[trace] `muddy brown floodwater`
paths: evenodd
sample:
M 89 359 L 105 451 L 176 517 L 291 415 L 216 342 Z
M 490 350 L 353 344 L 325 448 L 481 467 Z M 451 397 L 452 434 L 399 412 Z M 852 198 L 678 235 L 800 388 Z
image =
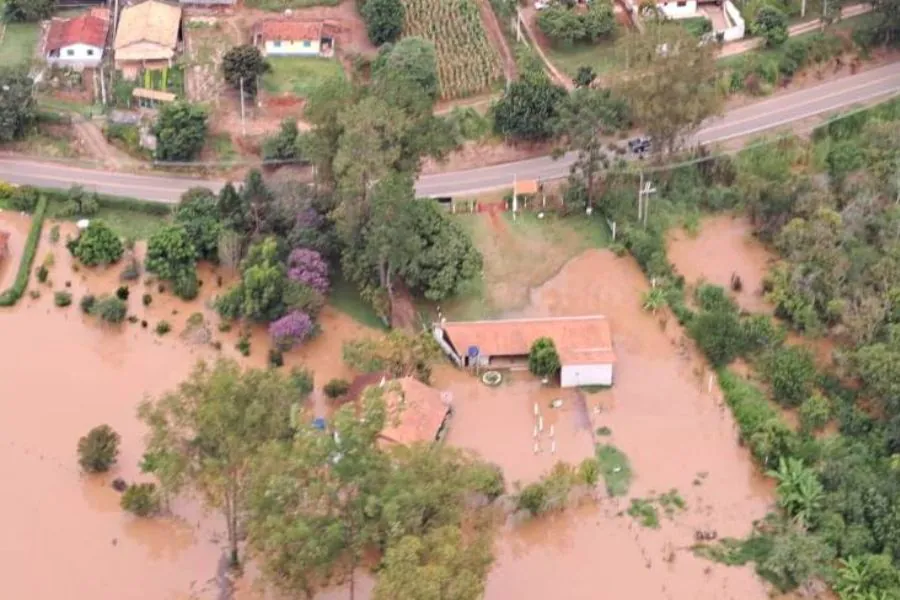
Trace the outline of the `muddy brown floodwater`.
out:
M 740 306 L 746 311 L 772 313 L 772 308 L 763 298 L 763 279 L 776 258 L 753 234 L 752 226 L 747 218 L 727 215 L 719 215 L 701 220 L 699 232 L 694 237 L 681 229 L 670 236 L 668 248 L 668 256 L 678 272 L 685 277 L 688 284 L 695 285 L 701 280 L 730 289 L 732 273 L 741 277 L 743 287 L 740 293 L 732 293 Z
M 0 561 L 4 572 L 0 597 L 42 600 L 120 598 L 158 600 L 220 597 L 216 577 L 225 531 L 217 515 L 206 515 L 196 500 L 178 499 L 172 507 L 174 516 L 145 520 L 133 518 L 118 508 L 119 495 L 109 486 L 115 476 L 134 482 L 144 479 L 138 468 L 145 430 L 136 417 L 136 407 L 143 398 L 164 392 L 180 383 L 198 359 L 217 356 L 211 345 L 181 338 L 188 316 L 200 312 L 210 324 L 208 338 L 222 342 L 222 354 L 240 358 L 234 348 L 238 332 L 219 333 L 208 301 L 218 292 L 217 275 L 208 267 L 201 268 L 201 297 L 192 302 L 181 301 L 139 281 L 132 284 L 128 311 L 149 323 L 146 330 L 139 323 L 110 327 L 82 314 L 77 303 L 84 294 L 114 293 L 122 268 L 73 270 L 72 261 L 64 246 L 65 236 L 77 234 L 72 224 L 61 223 L 62 240 L 54 245 L 47 240 L 53 223 L 47 222 L 34 266 L 38 266 L 50 252 L 55 257 L 48 284 L 38 284 L 33 276 L 29 289 L 42 292 L 38 299 L 25 295 L 15 308 L 0 309 L 0 478 L 6 489 L 0 497 Z M 326 309 L 320 319 L 323 335 L 285 357 L 286 367 L 302 364 L 315 371 L 317 405 L 322 383 L 333 377 L 350 375 L 339 358 L 342 341 L 366 334 L 367 330 L 339 312 Z M 75 451 L 78 438 L 100 423 L 108 423 L 123 437 L 117 466 L 106 476 L 85 476 L 78 470 Z M 14 280 L 30 219 L 9 212 L 0 214 L 0 230 L 11 232 L 10 254 L 0 272 L 0 285 L 4 289 Z M 268 347 L 264 327 L 252 331 L 252 355 L 242 362 L 257 366 L 265 364 Z M 68 309 L 53 306 L 53 291 L 70 290 L 74 301 Z M 163 338 L 153 334 L 154 325 L 163 318 L 172 324 L 172 332 Z M 154 296 L 150 307 L 143 307 L 141 297 L 146 291 Z M 248 590 L 238 595 L 241 600 L 258 597 Z
M 435 368 L 434 386 L 453 392 L 456 412 L 447 441 L 474 450 L 503 467 L 509 481 L 532 482 L 559 460 L 575 463 L 592 454 L 592 431 L 603 424 L 613 431 L 608 440 L 628 454 L 635 473 L 630 495 L 643 496 L 676 488 L 687 501 L 687 509 L 655 530 L 640 528 L 623 514 L 627 500 L 593 502 L 553 516 L 503 528 L 496 542 L 497 560 L 487 582 L 486 599 L 564 597 L 571 600 L 605 598 L 763 599 L 767 590 L 749 568 L 728 568 L 695 558 L 690 551 L 696 529 L 715 529 L 720 536 L 743 536 L 772 503 L 771 487 L 756 473 L 746 452 L 738 446 L 735 426 L 715 387 L 708 391 L 703 365 L 692 357 L 673 318 L 665 324 L 640 309 L 640 298 L 647 285 L 634 261 L 592 250 L 570 261 L 557 276 L 532 293 L 526 315 L 606 314 L 610 317 L 618 359 L 614 389 L 592 394 L 546 388 L 525 373 L 511 374 L 499 388 L 487 388 L 475 378 L 446 366 Z M 30 283 L 42 296 L 25 296 L 15 308 L 0 310 L 0 478 L 7 486 L 0 498 L 0 562 L 4 567 L 2 597 L 53 600 L 61 598 L 129 598 L 153 600 L 222 598 L 217 580 L 224 537 L 222 522 L 189 497 L 175 500 L 172 516 L 140 521 L 121 511 L 110 479 L 142 480 L 138 467 L 145 431 L 134 415 L 138 402 L 176 386 L 198 359 L 217 356 L 209 341 L 220 341 L 224 355 L 234 356 L 238 331 L 220 332 L 209 302 L 230 277 L 204 266 L 200 299 L 187 303 L 142 282 L 132 284 L 128 312 L 148 322 L 109 327 L 81 314 L 77 301 L 86 293 L 113 293 L 122 267 L 75 271 L 62 241 L 75 230 L 63 223 L 61 242 L 49 244 L 47 223 L 35 264 L 54 254 L 49 284 Z M 328 378 L 352 376 L 339 358 L 342 342 L 371 332 L 342 314 L 327 308 L 321 316 L 322 335 L 285 357 L 287 367 L 301 364 L 316 372 L 316 411 L 327 413 L 319 391 Z M 119 463 L 108 476 L 90 477 L 80 474 L 74 453 L 78 438 L 99 423 L 108 423 L 123 436 Z M 11 257 L 1 275 L 6 286 L 20 256 L 28 219 L 0 213 L 0 229 L 11 231 Z M 252 331 L 249 365 L 264 366 L 268 345 L 263 328 Z M 535 402 L 556 440 L 555 453 L 545 432 L 535 454 L 533 443 Z M 199 312 L 210 326 L 204 335 L 182 336 L 188 317 Z M 244 600 L 264 597 L 251 586 L 254 570 L 251 563 L 235 597 Z M 53 307 L 53 290 L 71 290 L 75 301 L 69 308 Z M 358 598 L 371 598 L 372 577 L 360 576 Z M 162 318 L 172 323 L 172 333 L 160 338 L 151 331 Z M 345 587 L 324 591 L 321 598 L 346 598 Z M 154 295 L 150 307 L 142 306 L 142 293 Z M 556 398 L 564 400 L 560 409 L 549 408 Z
M 687 509 L 672 520 L 662 517 L 660 530 L 642 528 L 621 512 L 627 509 L 628 501 L 608 499 L 544 519 L 506 528 L 496 545 L 497 561 L 488 579 L 486 598 L 533 598 L 564 597 L 571 600 L 606 598 L 736 599 L 749 600 L 767 598 L 767 589 L 750 568 L 729 568 L 694 557 L 690 550 L 697 529 L 713 529 L 721 536 L 746 536 L 754 519 L 764 516 L 773 501 L 771 485 L 758 474 L 747 452 L 739 446 L 736 426 L 714 385 L 709 394 L 703 364 L 691 356 L 673 317 L 665 325 L 640 309 L 640 297 L 648 285 L 633 260 L 593 249 L 570 261 L 557 276 L 533 292 L 527 313 L 539 317 L 605 313 L 611 320 L 617 359 L 614 388 L 587 396 L 593 427 L 608 426 L 613 434 L 607 440 L 628 455 L 635 474 L 629 496 L 645 496 L 676 488 L 687 502 Z M 525 449 L 501 466 L 527 474 L 536 458 Z M 485 437 L 492 435 L 493 428 L 486 428 Z M 572 445 L 577 438 L 560 441 Z

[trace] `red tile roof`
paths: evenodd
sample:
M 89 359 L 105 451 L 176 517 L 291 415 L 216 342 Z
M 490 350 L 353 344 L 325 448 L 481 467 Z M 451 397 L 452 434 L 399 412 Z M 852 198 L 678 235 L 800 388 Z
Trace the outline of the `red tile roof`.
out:
M 422 383 L 410 376 L 400 379 L 392 380 L 385 383 L 386 423 L 379 436 L 389 443 L 410 444 L 416 442 L 434 442 L 450 409 L 449 405 L 442 397 L 441 392 Z
M 553 339 L 562 364 L 607 364 L 615 362 L 609 323 L 605 316 L 595 316 L 500 320 L 496 321 L 447 322 L 440 325 L 459 355 L 465 356 L 469 348 L 475 346 L 482 356 L 521 356 L 528 355 L 532 343 L 543 336 Z
M 320 41 L 323 27 L 323 22 L 302 21 L 286 19 L 268 19 L 257 24 L 256 29 L 257 35 L 261 35 L 264 41 Z
M 86 14 L 75 18 L 66 20 L 55 19 L 51 22 L 44 51 L 58 50 L 66 46 L 80 43 L 101 48 L 105 46 L 108 25 L 107 21 L 90 14 Z

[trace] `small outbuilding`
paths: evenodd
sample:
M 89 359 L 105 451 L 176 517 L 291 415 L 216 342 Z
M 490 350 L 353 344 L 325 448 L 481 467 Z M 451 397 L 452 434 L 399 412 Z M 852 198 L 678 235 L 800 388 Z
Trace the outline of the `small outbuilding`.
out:
M 253 41 L 265 56 L 283 56 L 332 57 L 334 50 L 334 36 L 328 24 L 322 21 L 310 21 L 282 18 L 262 20 L 253 28 Z
M 587 316 L 453 322 L 444 322 L 434 325 L 433 332 L 435 338 L 448 356 L 460 367 L 481 367 L 493 369 L 526 369 L 531 345 L 540 338 L 547 337 L 554 341 L 561 363 L 561 387 L 609 386 L 613 383 L 616 358 L 612 345 L 611 331 L 608 319 L 601 315 Z

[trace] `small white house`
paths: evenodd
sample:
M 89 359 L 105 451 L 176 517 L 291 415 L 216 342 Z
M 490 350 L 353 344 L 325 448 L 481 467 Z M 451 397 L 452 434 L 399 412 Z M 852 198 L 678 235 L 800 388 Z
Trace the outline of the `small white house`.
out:
M 657 3 L 657 6 L 666 18 L 673 19 L 681 19 L 701 16 L 698 12 L 698 4 L 697 0 L 668 0 Z
M 439 345 L 458 366 L 497 369 L 527 369 L 528 357 L 532 344 L 541 337 L 553 339 L 561 363 L 560 380 L 561 387 L 596 386 L 610 386 L 613 382 L 616 357 L 612 347 L 611 333 L 608 319 L 601 315 L 462 322 L 444 322 L 433 325 L 433 334 Z
M 53 19 L 49 27 L 44 48 L 45 58 L 48 64 L 73 68 L 96 67 L 102 60 L 108 32 L 108 13 L 103 8 L 71 19 Z
M 334 51 L 334 37 L 325 23 L 321 21 L 317 22 L 281 18 L 265 20 L 257 24 L 253 33 L 254 44 L 261 49 L 264 56 L 306 56 L 313 57 L 317 56 L 328 57 L 332 56 Z

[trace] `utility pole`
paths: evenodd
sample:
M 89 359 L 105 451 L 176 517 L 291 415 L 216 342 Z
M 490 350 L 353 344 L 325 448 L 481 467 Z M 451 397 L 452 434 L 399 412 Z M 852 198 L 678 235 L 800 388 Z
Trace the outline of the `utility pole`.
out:
M 643 172 L 641 170 L 640 175 L 640 180 L 638 196 L 638 219 L 646 228 L 649 210 L 649 201 L 650 195 L 656 193 L 657 189 L 653 186 L 651 182 L 644 182 Z
M 246 138 L 245 115 L 245 110 L 244 87 L 244 79 L 242 76 L 240 79 L 240 90 L 241 110 L 241 114 L 242 136 Z

